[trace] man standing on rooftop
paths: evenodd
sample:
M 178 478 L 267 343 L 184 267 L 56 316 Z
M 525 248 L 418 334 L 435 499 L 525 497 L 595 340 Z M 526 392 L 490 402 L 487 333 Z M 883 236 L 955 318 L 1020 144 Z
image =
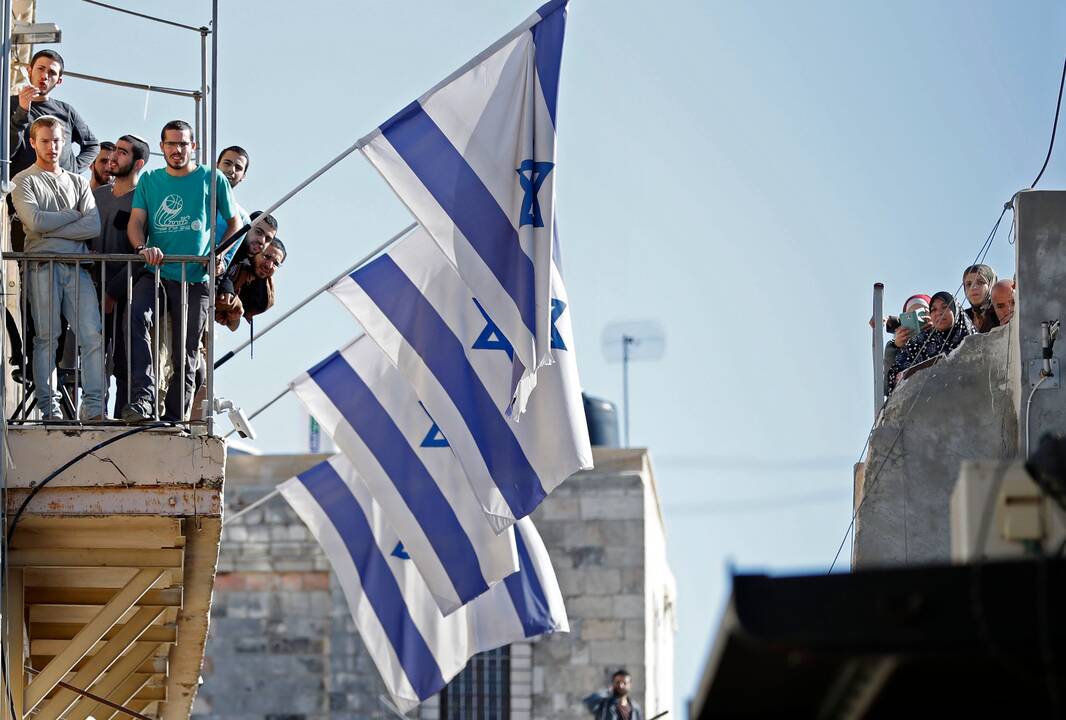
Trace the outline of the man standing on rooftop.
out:
M 167 255 L 210 256 L 210 204 L 211 182 L 215 183 L 218 212 L 228 221 L 224 239 L 234 234 L 241 226 L 234 204 L 230 184 L 222 173 L 197 164 L 195 160 L 196 145 L 191 126 L 186 122 L 174 119 L 163 127 L 160 146 L 166 161 L 166 167 L 146 173 L 135 188 L 127 232 L 133 251 L 143 257 L 148 266 L 160 268 L 160 308 L 167 307 L 171 315 L 171 351 L 172 379 L 166 393 L 164 419 L 179 422 L 186 420 L 195 391 L 194 380 L 199 358 L 198 345 L 209 318 L 209 275 L 204 266 L 178 263 L 164 263 Z M 152 363 L 152 325 L 163 318 L 155 318 L 154 273 L 150 272 L 141 276 L 134 286 L 131 315 L 131 364 L 132 386 L 128 405 L 122 410 L 121 418 L 128 421 L 141 421 L 155 416 L 157 382 Z M 186 323 L 173 315 L 182 307 L 183 266 L 188 289 Z
M 60 168 L 79 174 L 89 167 L 97 156 L 100 145 L 86 122 L 70 104 L 53 98 L 52 94 L 63 82 L 64 60 L 55 50 L 45 49 L 35 53 L 32 58 L 29 71 L 29 84 L 11 99 L 11 177 L 34 163 L 37 157 L 31 144 L 29 129 L 33 121 L 39 117 L 47 115 L 58 118 L 63 127 L 65 141 L 59 161 Z M 77 156 L 71 143 L 77 143 L 79 150 Z
M 60 311 L 74 325 L 81 352 L 81 383 L 84 390 L 83 419 L 103 419 L 103 358 L 100 313 L 91 277 L 80 263 L 47 260 L 29 263 L 27 272 L 30 307 L 36 329 L 33 345 L 33 376 L 37 402 L 46 421 L 61 419 L 59 397 L 52 382 L 60 325 Z M 70 254 L 88 253 L 87 241 L 100 235 L 99 215 L 87 180 L 59 166 L 65 139 L 62 121 L 43 115 L 31 125 L 30 138 L 37 160 L 13 178 L 15 189 L 11 197 L 26 232 L 26 252 Z

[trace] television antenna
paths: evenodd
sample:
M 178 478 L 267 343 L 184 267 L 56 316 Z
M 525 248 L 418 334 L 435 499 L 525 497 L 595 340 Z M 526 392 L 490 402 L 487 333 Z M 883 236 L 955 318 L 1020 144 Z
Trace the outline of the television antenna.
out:
M 658 322 L 651 320 L 642 321 L 621 321 L 608 324 L 604 329 L 602 339 L 602 348 L 607 362 L 621 362 L 623 370 L 623 395 L 624 447 L 630 446 L 629 398 L 629 362 L 639 360 L 659 360 L 665 351 L 665 338 L 663 328 Z

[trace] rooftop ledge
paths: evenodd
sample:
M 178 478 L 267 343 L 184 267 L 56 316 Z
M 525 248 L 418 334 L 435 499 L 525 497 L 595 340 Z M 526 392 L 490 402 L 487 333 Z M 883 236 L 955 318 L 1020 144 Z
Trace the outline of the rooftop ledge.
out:
M 225 442 L 217 437 L 192 435 L 172 428 L 151 429 L 119 440 L 87 455 L 53 479 L 32 500 L 26 512 L 47 515 L 83 515 L 138 514 L 173 516 L 220 516 L 222 490 L 225 467 Z M 129 426 L 68 427 L 64 426 L 11 426 L 8 431 L 9 466 L 8 471 L 9 511 L 17 508 L 30 490 L 68 461 L 99 444 L 131 430 Z

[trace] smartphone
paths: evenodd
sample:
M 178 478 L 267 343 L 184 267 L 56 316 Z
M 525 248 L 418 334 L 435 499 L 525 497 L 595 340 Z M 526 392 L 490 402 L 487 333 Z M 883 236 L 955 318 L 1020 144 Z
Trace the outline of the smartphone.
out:
M 927 310 L 923 309 L 902 313 L 899 317 L 900 325 L 909 329 L 914 333 L 920 332 L 923 326 L 928 322 L 929 314 Z

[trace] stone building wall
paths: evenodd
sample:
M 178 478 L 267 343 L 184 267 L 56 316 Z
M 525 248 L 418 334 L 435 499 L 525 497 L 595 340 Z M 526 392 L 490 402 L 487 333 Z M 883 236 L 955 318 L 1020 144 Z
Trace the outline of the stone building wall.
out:
M 585 716 L 580 699 L 608 684 L 611 671 L 624 665 L 633 675 L 635 697 L 652 714 L 668 707 L 672 696 L 673 614 L 673 580 L 666 563 L 664 537 L 651 468 L 644 451 L 596 449 L 596 470 L 576 475 L 553 492 L 533 517 L 549 551 L 564 597 L 572 632 L 511 646 L 511 719 L 516 720 L 559 720 Z M 341 720 L 393 718 L 378 699 L 386 691 L 353 625 L 345 599 L 318 544 L 280 497 L 246 514 L 224 530 L 202 686 L 194 708 L 194 717 L 240 720 Z M 231 511 L 247 506 L 283 481 L 325 458 L 325 454 L 286 456 L 230 456 L 227 467 L 226 504 Z M 413 716 L 433 720 L 440 716 L 437 701 L 426 702 Z

